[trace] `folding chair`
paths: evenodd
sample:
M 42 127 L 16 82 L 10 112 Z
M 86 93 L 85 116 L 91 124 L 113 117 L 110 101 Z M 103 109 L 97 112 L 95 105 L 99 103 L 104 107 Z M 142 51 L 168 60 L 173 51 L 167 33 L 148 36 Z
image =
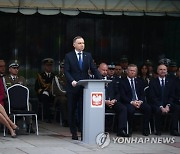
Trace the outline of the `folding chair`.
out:
M 27 117 L 35 116 L 36 129 L 36 133 L 38 136 L 38 127 L 37 114 L 33 111 L 29 111 L 29 90 L 28 88 L 24 86 L 19 84 L 15 84 L 7 89 L 8 102 L 9 106 L 9 115 L 12 116 L 13 116 L 14 124 L 16 121 L 16 116 Z

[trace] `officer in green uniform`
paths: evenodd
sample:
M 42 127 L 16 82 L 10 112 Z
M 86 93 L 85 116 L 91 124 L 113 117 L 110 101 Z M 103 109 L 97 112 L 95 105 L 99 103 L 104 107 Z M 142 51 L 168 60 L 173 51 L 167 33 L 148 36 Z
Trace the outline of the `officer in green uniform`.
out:
M 53 94 L 55 97 L 54 102 L 54 106 L 55 108 L 59 108 L 61 112 L 62 118 L 62 125 L 65 127 L 69 126 L 68 125 L 68 108 L 67 104 L 66 87 L 66 79 L 64 73 L 64 64 L 63 61 L 60 65 L 60 71 L 59 75 L 56 75 L 52 82 L 52 90 Z
M 19 84 L 23 85 L 27 87 L 26 79 L 22 76 L 20 76 L 18 75 L 19 71 L 19 64 L 16 59 L 15 61 L 11 61 L 9 65 L 9 75 L 5 76 L 6 89 L 10 87 L 15 84 Z M 27 131 L 28 133 L 30 128 L 30 133 L 35 133 L 34 129 L 33 131 L 32 122 L 32 118 L 26 118 L 26 125 Z M 32 110 L 32 106 L 30 102 L 29 104 L 30 110 Z

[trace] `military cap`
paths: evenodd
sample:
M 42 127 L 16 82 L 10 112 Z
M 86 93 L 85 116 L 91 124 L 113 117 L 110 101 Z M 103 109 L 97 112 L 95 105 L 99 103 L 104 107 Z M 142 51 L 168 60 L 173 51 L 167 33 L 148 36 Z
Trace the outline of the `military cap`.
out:
M 115 69 L 115 67 L 114 63 L 112 63 L 108 65 L 108 68 L 111 69 Z
M 153 64 L 151 60 L 147 59 L 145 62 L 145 65 L 150 66 L 154 65 Z
M 51 58 L 46 58 L 42 60 L 43 65 L 44 64 L 47 64 L 52 65 L 54 62 L 55 61 Z
M 175 61 L 171 61 L 169 64 L 170 67 L 177 67 L 177 63 Z
M 15 60 L 16 61 L 11 61 L 9 64 L 9 69 L 10 67 L 17 68 L 19 67 L 19 63 Z
M 169 65 L 171 61 L 171 60 L 167 58 L 164 58 L 159 60 L 159 64 L 163 64 L 167 66 L 169 66 Z
M 120 58 L 120 62 L 128 62 L 128 59 L 126 55 L 124 55 Z

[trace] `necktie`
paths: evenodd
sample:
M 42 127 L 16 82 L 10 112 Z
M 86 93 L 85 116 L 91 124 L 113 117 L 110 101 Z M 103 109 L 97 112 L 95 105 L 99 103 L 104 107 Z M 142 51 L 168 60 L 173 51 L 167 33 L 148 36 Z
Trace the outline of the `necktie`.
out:
M 164 80 L 162 78 L 161 83 L 162 88 L 164 88 L 165 84 L 164 85 Z
M 134 86 L 133 79 L 131 79 L 131 85 L 132 97 L 132 101 L 136 100 L 135 87 Z
M 163 102 L 164 99 L 164 92 L 165 84 L 163 78 L 161 81 L 161 100 L 163 104 L 164 100 Z
M 81 53 L 78 53 L 79 59 L 79 64 L 81 71 L 82 69 L 82 62 Z

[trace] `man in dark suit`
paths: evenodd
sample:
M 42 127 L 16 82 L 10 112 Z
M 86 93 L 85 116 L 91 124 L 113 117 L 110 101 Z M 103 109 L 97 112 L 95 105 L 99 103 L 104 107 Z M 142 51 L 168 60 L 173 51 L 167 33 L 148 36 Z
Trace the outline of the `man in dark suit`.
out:
M 122 76 L 121 76 L 123 72 L 122 68 L 120 64 L 116 64 L 115 67 L 115 73 L 113 81 L 115 89 L 115 94 L 116 96 L 119 92 L 120 86 L 122 80 Z
M 77 107 L 80 114 L 79 117 L 80 126 L 80 131 L 82 131 L 82 111 L 83 87 L 76 84 L 80 80 L 89 78 L 88 70 L 89 70 L 94 74 L 96 78 L 101 78 L 101 76 L 96 67 L 93 61 L 93 59 L 90 53 L 86 52 L 83 51 L 85 47 L 84 40 L 81 36 L 76 36 L 73 40 L 74 51 L 70 52 L 66 54 L 65 59 L 64 71 L 67 81 L 67 88 L 68 104 L 69 122 L 70 130 L 72 134 L 72 139 L 74 140 L 78 140 L 77 132 L 76 119 L 76 112 Z
M 174 111 L 177 113 L 173 114 L 176 116 L 173 118 L 172 130 L 171 134 L 173 135 L 173 132 L 177 132 L 178 130 L 178 120 L 180 123 L 180 67 L 179 67 L 176 72 L 177 78 L 176 77 L 174 85 L 173 88 L 174 86 L 173 100 L 172 107 L 177 110 Z
M 105 101 L 106 107 L 105 105 L 106 112 L 109 111 L 114 110 L 117 116 L 117 136 L 127 137 L 130 136 L 126 133 L 127 127 L 127 111 L 125 106 L 118 100 L 117 99 L 115 95 L 114 86 L 113 82 L 106 84 L 105 89 Z M 101 63 L 98 68 L 98 69 L 101 74 L 103 78 L 107 77 L 107 74 L 108 68 L 107 64 L 103 63 Z
M 167 77 L 167 69 L 166 65 L 162 64 L 160 64 L 157 68 L 158 77 L 150 81 L 149 89 L 150 93 L 150 95 L 153 111 L 155 115 L 156 136 L 157 135 L 161 135 L 161 131 L 162 125 L 161 120 L 162 122 L 162 115 L 165 115 L 170 112 L 172 113 L 172 125 L 170 133 L 172 135 L 179 136 L 180 134 L 176 131 L 178 130 L 172 128 L 177 128 L 177 124 L 178 114 L 177 108 L 172 104 L 174 100 L 173 101 L 174 92 L 173 88 L 175 85 L 174 81 L 171 78 Z
M 151 109 L 149 105 L 145 102 L 145 98 L 143 82 L 139 79 L 137 77 L 137 66 L 133 64 L 129 64 L 127 70 L 127 77 L 122 80 L 120 90 L 120 96 L 122 103 L 124 103 L 126 105 L 128 114 L 129 132 L 131 135 L 132 131 L 132 122 L 134 115 L 135 112 L 138 111 L 144 114 L 143 126 L 143 130 L 142 134 L 146 136 L 150 135 L 149 134 L 149 122 L 151 114 Z

